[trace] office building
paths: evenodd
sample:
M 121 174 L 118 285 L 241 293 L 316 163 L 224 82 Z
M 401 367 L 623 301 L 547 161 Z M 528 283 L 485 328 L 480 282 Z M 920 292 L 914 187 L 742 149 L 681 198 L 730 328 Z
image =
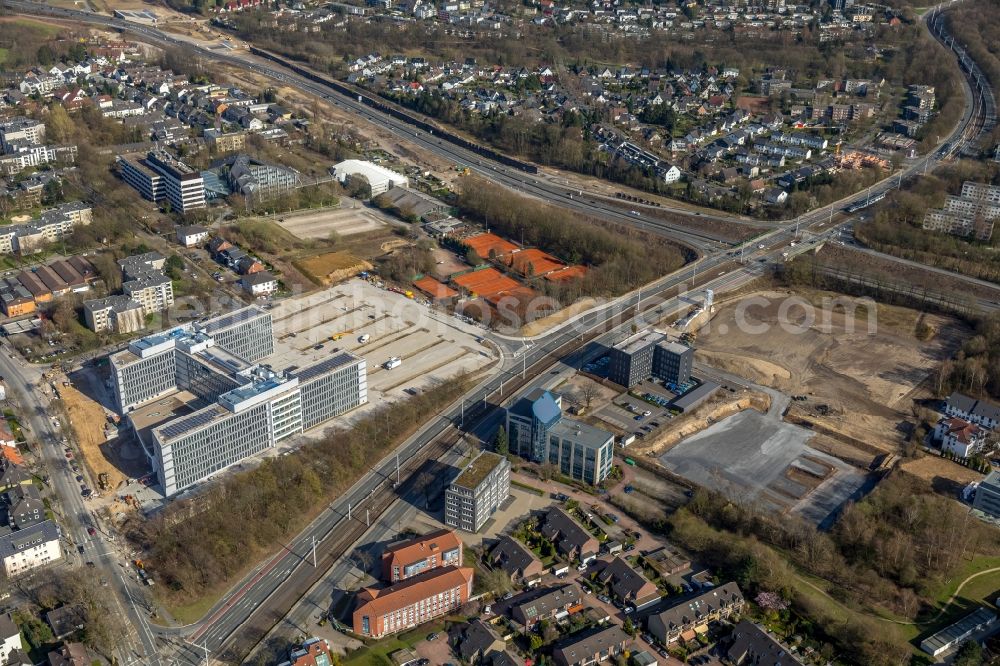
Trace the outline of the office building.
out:
M 277 371 L 266 365 L 255 365 L 239 351 L 258 357 L 262 349 L 274 350 L 269 314 L 252 307 L 204 322 L 184 325 L 163 333 L 133 341 L 127 350 L 111 355 L 112 381 L 120 408 L 137 435 L 153 465 L 164 493 L 170 496 L 293 435 L 318 426 L 368 401 L 365 360 L 344 351 L 312 365 Z M 217 339 L 210 331 L 220 332 Z
M 684 384 L 690 380 L 694 357 L 694 349 L 685 345 L 675 342 L 660 342 L 654 347 L 652 375 L 657 378 L 674 385 Z
M 462 567 L 463 563 L 463 552 L 462 543 L 453 530 L 442 529 L 387 546 L 382 555 L 381 560 L 382 579 L 389 583 L 396 583 L 434 569 L 450 566 Z
M 403 631 L 455 611 L 467 602 L 472 592 L 473 568 L 446 567 L 427 572 L 382 589 L 366 588 L 356 595 L 356 607 L 353 613 L 353 629 L 356 634 L 376 639 L 386 635 Z
M 534 389 L 508 408 L 506 416 L 506 427 L 510 451 L 519 456 L 537 463 L 550 463 L 556 465 L 562 474 L 596 486 L 607 477 L 611 470 L 614 438 L 613 434 L 562 415 L 561 399 L 546 390 Z
M 534 389 L 517 400 L 506 412 L 506 428 L 510 452 L 523 458 L 536 462 L 543 462 L 546 458 L 546 453 L 549 429 L 562 419 L 561 397 L 543 389 Z
M 614 445 L 614 434 L 574 419 L 563 419 L 548 431 L 547 462 L 557 467 L 562 475 L 596 486 L 609 475 L 611 470 Z
M 232 191 L 255 201 L 263 200 L 275 197 L 301 186 L 302 182 L 300 174 L 293 169 L 258 161 L 245 154 L 241 154 L 225 159 L 216 166 L 224 167 L 226 179 Z
M 976 490 L 975 498 L 973 504 L 973 508 L 980 511 L 990 518 L 996 519 L 1000 519 L 1000 472 L 993 470 L 980 482 Z
M 662 334 L 647 331 L 638 333 L 628 338 L 610 349 L 609 354 L 608 379 L 628 389 L 653 375 L 653 364 L 654 348 L 664 338 Z
M 118 334 L 125 334 L 137 332 L 145 327 L 145 313 L 142 304 L 126 295 L 117 295 L 104 298 L 85 301 L 83 306 L 86 325 L 91 330 L 98 333 L 105 332 L 110 332 Z
M 204 180 L 200 173 L 163 151 L 151 151 L 144 157 L 131 156 L 118 158 L 122 179 L 139 192 L 143 197 L 155 202 L 166 200 L 174 211 L 182 213 L 199 208 L 203 208 L 206 204 Z
M 510 496 L 510 462 L 504 457 L 492 452 L 482 452 L 473 459 L 449 486 L 445 495 L 445 524 L 469 532 L 477 532 L 492 515 Z
M 199 329 L 213 338 L 218 345 L 233 354 L 252 363 L 272 355 L 275 349 L 272 328 L 272 318 L 270 312 L 255 306 L 249 306 L 224 315 L 218 316 L 204 322 Z

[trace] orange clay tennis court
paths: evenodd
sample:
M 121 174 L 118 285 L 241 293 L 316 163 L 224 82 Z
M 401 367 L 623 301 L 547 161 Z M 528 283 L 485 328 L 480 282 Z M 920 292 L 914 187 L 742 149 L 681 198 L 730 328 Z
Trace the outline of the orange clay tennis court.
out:
M 517 250 L 518 246 L 491 233 L 486 233 L 462 239 L 461 242 L 470 248 L 481 258 L 486 259 L 490 258 L 491 251 L 498 256 Z
M 486 297 L 504 291 L 511 291 L 522 287 L 519 283 L 494 268 L 486 268 L 461 275 L 453 278 L 453 283 L 466 291 L 476 295 Z
M 574 265 L 562 269 L 545 274 L 543 279 L 555 282 L 566 281 L 585 277 L 587 270 L 584 266 Z
M 428 276 L 413 282 L 413 286 L 430 297 L 436 300 L 443 300 L 452 298 L 457 296 L 458 292 L 430 276 Z
M 524 249 L 504 257 L 506 263 L 521 275 L 530 276 L 541 276 L 547 273 L 564 268 L 565 264 L 548 254 L 538 249 Z

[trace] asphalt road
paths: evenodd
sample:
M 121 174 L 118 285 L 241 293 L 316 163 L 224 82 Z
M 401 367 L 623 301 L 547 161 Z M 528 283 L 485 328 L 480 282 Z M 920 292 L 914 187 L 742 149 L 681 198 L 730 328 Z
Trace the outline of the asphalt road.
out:
M 110 547 L 82 498 L 81 489 L 62 447 L 62 433 L 53 424 L 49 397 L 43 394 L 38 385 L 44 368 L 26 365 L 5 340 L 0 345 L 0 371 L 7 386 L 17 392 L 22 422 L 29 430 L 27 437 L 40 448 L 40 458 L 49 475 L 47 486 L 56 494 L 55 505 L 61 515 L 60 524 L 64 557 L 72 564 L 95 563 L 95 573 L 113 585 L 117 593 L 114 597 L 122 616 L 129 620 L 119 653 L 120 664 L 160 664 L 158 647 L 145 615 L 136 601 L 142 595 L 130 585 L 117 553 Z M 88 527 L 95 527 L 95 536 L 88 533 Z
M 5 0 L 3 4 L 16 10 L 53 15 L 126 29 L 160 44 L 185 45 L 208 57 L 248 68 L 325 97 L 434 154 L 465 165 L 495 181 L 514 189 L 583 212 L 655 230 L 700 249 L 706 256 L 698 262 L 643 289 L 643 295 L 632 293 L 535 341 L 515 357 L 523 342 L 513 339 L 499 339 L 509 356 L 505 370 L 477 387 L 398 449 L 403 464 L 428 443 L 463 420 L 464 408 L 500 390 L 503 382 L 570 340 L 601 325 L 610 317 L 624 320 L 612 331 L 599 339 L 609 343 L 632 324 L 622 313 L 641 300 L 645 306 L 653 302 L 656 294 L 733 261 L 722 249 L 726 244 L 671 224 L 629 214 L 598 199 L 583 197 L 566 187 L 552 184 L 548 179 L 517 172 L 412 128 L 312 82 L 235 55 L 209 51 L 149 27 L 82 12 L 39 5 L 19 0 Z M 308 579 L 313 538 L 321 542 L 346 520 L 358 520 L 365 501 L 377 487 L 395 477 L 396 457 L 391 454 L 310 525 L 286 549 L 260 567 L 235 589 L 195 628 L 170 629 L 153 627 L 152 632 L 175 641 L 183 636 L 189 643 L 172 663 L 201 663 L 205 650 L 217 655 L 251 615 L 281 588 L 301 589 L 302 582 Z M 892 176 L 859 195 L 811 212 L 755 241 L 769 248 L 763 255 L 770 261 L 780 260 L 780 248 L 786 247 L 799 228 L 828 224 L 827 229 L 845 224 L 848 220 L 833 221 L 840 208 L 890 190 L 911 175 L 931 169 L 969 137 L 964 137 L 978 106 L 970 102 L 959 128 L 941 144 L 947 146 L 913 162 L 900 174 Z M 76 518 L 67 528 L 103 566 L 113 558 L 99 542 L 87 539 L 85 527 L 90 519 L 71 476 L 64 475 L 56 490 L 68 499 Z M 762 269 L 755 260 L 757 252 L 749 252 L 749 264 L 712 279 L 707 286 L 721 292 L 746 282 Z M 155 642 L 145 618 L 132 607 L 125 610 L 147 655 L 156 653 Z M 675 297 L 657 305 L 663 311 L 687 307 L 691 304 Z M 42 405 L 31 428 L 48 428 Z M 571 372 L 576 365 L 570 358 L 556 367 L 556 372 Z M 532 386 L 550 382 L 551 374 L 542 374 L 532 379 Z M 10 378 L 18 375 L 14 368 L 5 369 L 7 359 L 0 359 L 0 366 Z M 129 589 L 119 575 L 123 598 L 128 599 Z M 588 345 L 578 354 L 596 354 L 594 345 Z M 53 459 L 59 454 L 57 445 L 49 443 L 56 450 L 49 457 Z M 158 663 L 155 655 L 142 663 Z M 347 505 L 352 507 L 352 518 L 347 518 Z

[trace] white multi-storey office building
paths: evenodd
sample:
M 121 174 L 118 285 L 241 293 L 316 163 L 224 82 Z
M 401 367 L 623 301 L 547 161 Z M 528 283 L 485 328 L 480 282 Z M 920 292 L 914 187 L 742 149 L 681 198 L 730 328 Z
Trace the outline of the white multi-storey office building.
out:
M 186 325 L 132 342 L 127 350 L 111 356 L 112 376 L 120 408 L 128 417 L 153 465 L 165 495 L 170 496 L 297 433 L 305 432 L 367 402 L 366 361 L 345 351 L 309 366 L 282 371 L 251 362 L 271 354 L 274 348 L 270 314 L 253 306 L 198 324 Z

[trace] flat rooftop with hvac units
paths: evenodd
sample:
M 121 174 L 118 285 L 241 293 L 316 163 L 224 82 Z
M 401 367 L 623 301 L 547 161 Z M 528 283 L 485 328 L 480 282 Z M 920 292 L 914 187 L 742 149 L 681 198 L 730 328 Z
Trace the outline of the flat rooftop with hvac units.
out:
M 311 430 L 367 402 L 367 373 L 365 360 L 344 350 L 305 366 L 277 369 L 261 361 L 275 352 L 270 313 L 253 305 L 206 321 L 180 326 L 166 332 L 134 340 L 126 350 L 111 355 L 112 382 L 119 409 L 128 419 L 154 469 L 165 496 L 171 496 L 294 435 Z

